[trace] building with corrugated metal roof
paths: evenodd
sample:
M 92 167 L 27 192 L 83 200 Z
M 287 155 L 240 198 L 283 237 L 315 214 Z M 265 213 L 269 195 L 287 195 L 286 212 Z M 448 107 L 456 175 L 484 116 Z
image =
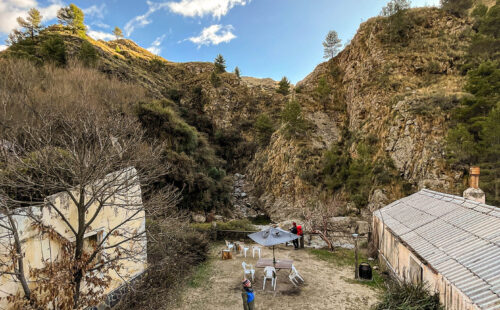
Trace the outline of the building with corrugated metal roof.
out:
M 398 279 L 403 281 L 426 282 L 431 290 L 439 294 L 440 300 L 446 309 L 468 310 L 473 309 L 496 310 L 500 309 L 500 208 L 484 204 L 484 196 L 477 195 L 479 189 L 475 186 L 475 200 L 468 199 L 425 189 L 414 194 L 396 201 L 373 213 L 373 239 L 378 248 L 380 260 L 384 262 Z M 463 194 L 471 193 L 470 189 Z

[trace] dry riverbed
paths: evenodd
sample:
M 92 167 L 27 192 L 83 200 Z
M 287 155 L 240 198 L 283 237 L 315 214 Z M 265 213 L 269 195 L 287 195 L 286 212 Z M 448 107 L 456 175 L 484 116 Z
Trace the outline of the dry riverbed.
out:
M 297 269 L 306 282 L 298 288 L 294 287 L 288 279 L 288 270 L 278 271 L 277 292 L 271 291 L 269 279 L 265 291 L 262 290 L 263 270 L 257 268 L 254 286 L 256 297 L 256 309 L 288 310 L 293 308 L 298 309 L 322 309 L 355 310 L 370 309 L 371 305 L 377 302 L 378 289 L 354 282 L 353 267 L 321 259 L 315 254 L 309 250 L 304 249 L 295 251 L 292 247 L 279 246 L 276 250 L 276 258 L 292 259 Z M 245 259 L 242 254 L 234 256 L 232 260 L 220 260 L 220 251 L 225 246 L 219 245 L 211 250 L 210 259 L 207 263 L 199 267 L 179 299 L 178 305 L 172 309 L 179 310 L 206 309 L 231 310 L 242 309 L 241 292 L 241 282 L 243 275 L 241 263 L 244 261 L 255 266 L 257 258 L 252 258 L 251 252 Z M 262 248 L 262 257 L 271 258 L 273 253 L 270 249 Z

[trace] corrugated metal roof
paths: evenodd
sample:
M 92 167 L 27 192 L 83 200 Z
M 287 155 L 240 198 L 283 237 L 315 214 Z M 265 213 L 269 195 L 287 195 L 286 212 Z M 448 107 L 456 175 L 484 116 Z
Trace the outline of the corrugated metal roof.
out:
M 378 218 L 434 269 L 441 274 L 472 300 L 479 308 L 487 310 L 500 309 L 500 208 L 465 199 L 461 197 L 424 189 L 419 192 L 394 202 L 373 213 Z

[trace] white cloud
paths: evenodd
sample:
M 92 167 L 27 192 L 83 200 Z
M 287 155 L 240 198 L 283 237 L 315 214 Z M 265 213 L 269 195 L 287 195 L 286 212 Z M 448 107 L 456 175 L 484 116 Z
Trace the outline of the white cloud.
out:
M 89 29 L 87 32 L 87 35 L 96 40 L 112 40 L 116 39 L 115 35 L 114 35 L 110 33 L 99 31 Z
M 168 6 L 172 12 L 188 17 L 203 17 L 206 15 L 211 15 L 215 18 L 220 18 L 228 13 L 231 9 L 237 5 L 241 5 L 244 6 L 252 0 L 182 0 L 179 2 L 169 2 Z
M 168 7 L 168 3 L 155 3 L 148 1 L 147 2 L 148 6 L 148 10 L 145 14 L 137 16 L 132 19 L 128 22 L 127 23 L 124 28 L 126 36 L 130 36 L 135 29 L 135 28 L 139 27 L 143 27 L 151 23 L 151 21 L 149 18 L 152 14 L 161 9 L 165 9 Z
M 217 45 L 221 43 L 226 43 L 232 40 L 237 37 L 232 33 L 233 28 L 232 25 L 223 26 L 218 24 L 216 24 L 203 29 L 199 36 L 195 37 L 191 37 L 186 39 L 198 45 L 198 47 L 205 45 Z
M 109 29 L 111 26 L 102 22 L 98 21 L 96 22 L 92 22 L 92 25 L 94 25 L 100 28 Z
M 147 50 L 156 55 L 159 55 L 161 51 L 161 47 L 160 46 L 164 39 L 166 35 L 165 34 L 161 36 L 156 38 L 154 42 L 152 43 L 150 47 L 147 48 Z
M 100 18 L 98 19 L 102 19 L 104 18 L 104 14 L 106 14 L 106 4 L 104 3 L 103 2 L 100 6 L 94 5 L 91 6 L 82 10 L 86 16 Z
M 44 7 L 39 6 L 38 2 L 35 0 L 0 0 L 0 33 L 9 33 L 18 26 L 16 19 L 21 16 L 26 18 L 27 12 L 30 8 L 37 8 L 41 13 L 43 17 L 43 21 L 48 21 L 56 18 L 57 10 L 64 5 L 62 1 L 58 0 L 51 0 L 49 5 Z
M 8 46 L 6 45 L 1 45 L 0 43 L 0 51 L 2 51 L 8 48 Z

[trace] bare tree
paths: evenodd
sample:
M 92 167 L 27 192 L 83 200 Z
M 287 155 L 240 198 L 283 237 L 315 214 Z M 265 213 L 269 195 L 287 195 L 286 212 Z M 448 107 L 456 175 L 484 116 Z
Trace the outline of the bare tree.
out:
M 112 270 L 120 272 L 120 262 L 124 260 L 144 260 L 145 247 L 127 247 L 130 242 L 142 241 L 145 237 L 145 228 L 129 229 L 128 225 L 144 217 L 145 211 L 152 216 L 164 213 L 176 205 L 180 194 L 172 187 L 157 188 L 158 181 L 170 169 L 164 157 L 165 146 L 145 138 L 143 129 L 134 118 L 102 104 L 91 92 L 99 88 L 87 81 L 68 81 L 40 97 L 52 99 L 52 105 L 36 105 L 28 90 L 10 90 L 18 95 L 0 97 L 5 108 L 0 116 L 0 124 L 9 124 L 0 133 L 0 141 L 7 141 L 16 148 L 15 154 L 3 147 L 4 151 L 0 152 L 0 193 L 2 211 L 5 217 L 0 226 L 7 233 L 0 238 L 10 253 L 8 261 L 0 262 L 0 275 L 13 275 L 23 288 L 23 295 L 9 297 L 13 300 L 36 309 L 45 309 L 49 303 L 60 309 L 79 309 L 98 302 L 110 281 L 108 274 Z M 23 270 L 23 259 L 25 255 L 18 239 L 20 222 L 25 218 L 29 218 L 32 228 L 60 242 L 58 259 L 46 262 L 43 268 Z M 111 213 L 121 216 L 107 224 L 105 234 L 90 247 L 85 244 L 85 234 L 94 229 L 104 213 Z M 72 87 L 73 95 L 70 106 L 65 100 L 58 105 L 59 88 Z M 26 122 L 12 121 L 15 117 L 10 111 L 27 111 L 32 112 Z M 60 231 L 51 226 L 52 220 L 63 222 L 65 229 Z M 28 279 L 37 282 L 37 288 L 33 290 L 26 284 Z M 62 196 L 68 200 L 67 204 L 56 203 Z M 100 98 L 117 99 L 112 94 Z M 71 82 L 78 82 L 78 88 Z
M 306 223 L 305 228 L 309 233 L 318 234 L 327 245 L 330 250 L 334 250 L 333 232 L 338 232 L 342 230 L 342 226 L 333 221 L 332 218 L 338 216 L 345 204 L 345 202 L 340 194 L 335 194 L 332 198 L 322 201 L 317 201 L 308 207 L 304 208 L 303 215 Z

